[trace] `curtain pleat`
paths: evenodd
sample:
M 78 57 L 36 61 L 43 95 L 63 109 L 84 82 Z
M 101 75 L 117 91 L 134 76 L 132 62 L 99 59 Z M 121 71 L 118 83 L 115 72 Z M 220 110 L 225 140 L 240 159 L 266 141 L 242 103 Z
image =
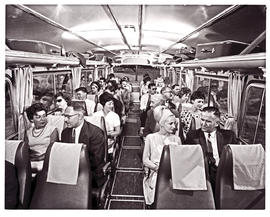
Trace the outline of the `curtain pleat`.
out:
M 228 108 L 229 116 L 233 116 L 234 118 L 234 123 L 231 119 L 225 124 L 225 128 L 228 127 L 226 128 L 230 127 L 236 134 L 237 135 L 238 134 L 237 123 L 238 122 L 236 122 L 240 114 L 239 110 L 240 110 L 241 99 L 241 95 L 243 87 L 243 84 L 241 75 L 236 73 L 230 73 L 228 81 Z
M 23 115 L 25 108 L 31 105 L 33 98 L 33 71 L 31 67 L 27 67 L 23 68 L 17 68 L 14 70 L 15 84 L 14 96 L 15 96 L 13 100 L 14 110 L 16 114 L 17 118 L 18 134 L 18 139 L 23 139 L 25 130 L 26 130 L 26 124 L 24 119 L 24 115 Z
M 74 90 L 80 87 L 81 79 L 81 67 L 75 67 L 71 69 L 72 73 L 72 78 L 73 90 Z

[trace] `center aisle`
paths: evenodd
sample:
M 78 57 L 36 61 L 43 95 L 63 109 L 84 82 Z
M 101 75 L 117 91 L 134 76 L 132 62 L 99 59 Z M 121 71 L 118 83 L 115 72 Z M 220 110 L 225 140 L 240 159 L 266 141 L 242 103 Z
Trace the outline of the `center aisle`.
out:
M 145 209 L 142 184 L 143 178 L 142 151 L 142 143 L 139 135 L 138 134 L 140 121 L 139 120 L 139 104 L 134 103 L 129 112 L 123 131 L 123 137 L 120 152 L 116 166 L 116 170 L 114 175 L 113 180 L 111 191 L 109 196 L 106 202 L 106 209 Z

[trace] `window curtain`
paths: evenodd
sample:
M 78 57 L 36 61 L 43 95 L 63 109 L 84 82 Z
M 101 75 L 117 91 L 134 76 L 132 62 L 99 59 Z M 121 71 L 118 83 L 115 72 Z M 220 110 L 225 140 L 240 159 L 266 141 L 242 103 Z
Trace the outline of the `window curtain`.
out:
M 24 134 L 27 127 L 27 125 L 26 121 L 24 117 L 24 110 L 32 104 L 33 96 L 33 71 L 31 67 L 27 67 L 23 68 L 18 68 L 14 69 L 15 85 L 13 103 L 15 113 L 17 117 L 18 135 L 18 139 L 24 139 Z
M 188 69 L 186 73 L 186 84 L 189 89 L 191 89 L 192 93 L 193 92 L 194 82 L 194 75 L 193 70 Z
M 229 74 L 228 85 L 228 111 L 229 117 L 233 117 L 234 118 L 229 118 L 224 127 L 225 129 L 229 129 L 233 130 L 238 136 L 237 121 L 237 120 L 240 114 L 241 96 L 241 95 L 243 88 L 243 81 L 244 77 L 243 77 L 239 74 L 235 73 L 231 73 Z
M 74 90 L 80 87 L 81 79 L 81 67 L 75 67 L 71 69 L 72 73 L 72 80 L 73 90 Z

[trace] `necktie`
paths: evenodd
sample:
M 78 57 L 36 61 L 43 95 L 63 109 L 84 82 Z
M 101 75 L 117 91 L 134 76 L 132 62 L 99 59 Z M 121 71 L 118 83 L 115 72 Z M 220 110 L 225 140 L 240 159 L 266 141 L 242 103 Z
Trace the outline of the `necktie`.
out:
M 209 166 L 214 166 L 216 161 L 215 160 L 213 156 L 213 151 L 211 139 L 211 135 L 212 134 L 208 133 L 207 142 L 206 140 L 207 146 L 207 157 Z
M 149 97 L 147 102 L 146 109 L 147 111 L 150 107 L 151 101 L 151 94 L 149 94 Z
M 76 132 L 74 127 L 72 130 L 72 143 L 75 143 Z
M 99 100 L 98 95 L 95 95 L 95 99 L 94 102 L 95 100 L 95 105 L 94 112 L 97 112 L 97 107 Z

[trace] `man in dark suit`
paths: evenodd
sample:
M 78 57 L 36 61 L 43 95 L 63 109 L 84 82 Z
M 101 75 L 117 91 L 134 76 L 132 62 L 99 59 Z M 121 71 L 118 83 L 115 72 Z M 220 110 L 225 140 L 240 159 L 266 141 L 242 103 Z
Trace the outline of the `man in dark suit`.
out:
M 105 182 L 105 178 L 103 174 L 102 169 L 105 163 L 104 161 L 105 149 L 105 137 L 101 129 L 84 120 L 84 110 L 82 106 L 78 104 L 74 103 L 74 104 L 68 106 L 66 109 L 64 114 L 67 127 L 62 132 L 62 142 L 71 143 L 82 143 L 86 144 L 88 148 L 91 168 L 93 180 L 92 181 L 92 185 L 97 188 L 101 186 Z
M 210 179 L 213 190 L 214 192 L 215 188 L 216 172 L 219 161 L 223 147 L 228 144 L 234 144 L 238 143 L 234 131 L 228 130 L 220 129 L 219 125 L 220 119 L 220 114 L 219 110 L 215 107 L 206 107 L 202 110 L 201 119 L 201 128 L 197 130 L 192 130 L 188 132 L 185 143 L 183 144 L 200 144 L 205 155 L 207 159 L 208 163 Z

